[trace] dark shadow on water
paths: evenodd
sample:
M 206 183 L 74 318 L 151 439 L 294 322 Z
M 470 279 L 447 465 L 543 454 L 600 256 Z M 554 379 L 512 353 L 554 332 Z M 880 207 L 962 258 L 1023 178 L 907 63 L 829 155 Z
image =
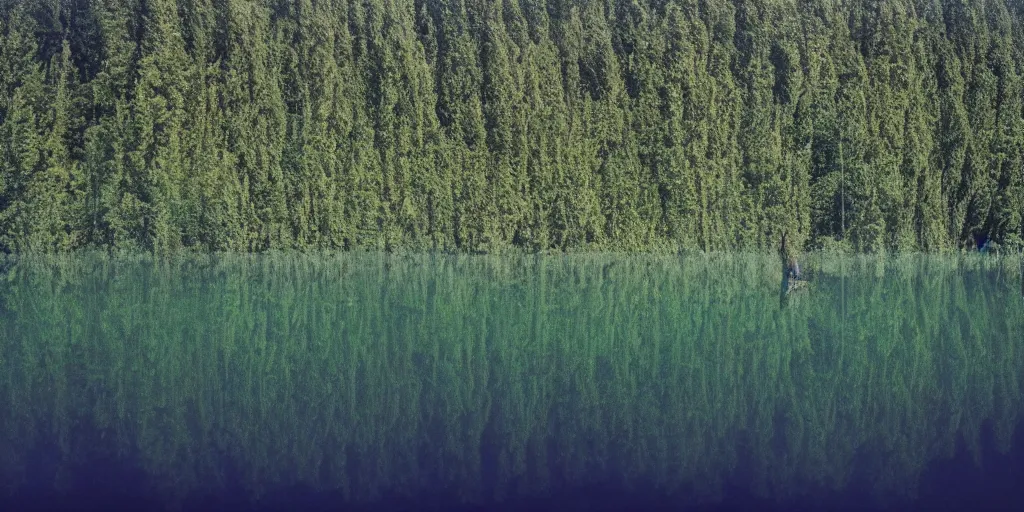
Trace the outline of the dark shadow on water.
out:
M 1005 455 L 998 453 L 990 424 L 983 429 L 981 438 L 982 444 L 981 468 L 977 466 L 971 454 L 961 439 L 955 456 L 951 459 L 932 462 L 922 476 L 920 494 L 930 510 L 991 510 L 1024 508 L 1024 422 L 1016 426 L 1011 451 Z
M 75 463 L 67 464 L 62 478 L 57 474 L 61 463 L 61 451 L 54 443 L 36 442 L 29 451 L 24 483 L 11 496 L 0 496 L 0 510 L 154 510 L 163 508 L 163 504 L 150 492 L 151 486 L 137 459 L 133 457 L 119 458 L 111 455 L 117 450 L 94 431 L 90 431 L 88 436 L 90 456 Z M 87 432 L 80 426 L 76 434 L 80 436 Z M 58 491 L 56 481 L 59 477 L 62 481 Z
M 384 496 L 370 503 L 345 503 L 340 493 L 319 491 L 301 486 L 270 489 L 257 502 L 250 502 L 238 484 L 237 472 L 225 463 L 226 488 L 235 490 L 214 495 L 187 496 L 176 508 L 181 510 L 272 511 L 323 511 L 338 510 L 395 512 L 400 511 L 537 511 L 688 510 L 704 512 L 724 510 L 901 510 L 996 510 L 1017 509 L 1024 503 L 1024 426 L 1018 424 L 1011 453 L 998 454 L 990 427 L 986 426 L 982 439 L 981 468 L 976 465 L 970 452 L 961 439 L 954 458 L 932 462 L 922 475 L 916 499 L 899 498 L 875 494 L 866 476 L 877 470 L 865 460 L 855 461 L 854 477 L 842 491 L 806 488 L 786 491 L 793 497 L 782 500 L 762 498 L 750 491 L 756 475 L 749 472 L 750 465 L 743 462 L 753 451 L 744 448 L 737 469 L 725 483 L 721 501 L 695 506 L 688 488 L 668 495 L 653 488 L 636 487 L 625 489 L 613 479 L 583 487 L 559 489 L 545 495 L 516 497 L 500 501 L 464 505 L 456 488 L 403 497 Z M 13 494 L 0 501 L 1 510 L 164 510 L 169 508 L 148 492 L 152 485 L 131 460 L 97 456 L 73 466 L 62 493 L 53 488 L 59 453 L 55 446 L 38 445 L 33 450 L 33 462 L 27 467 L 26 482 Z

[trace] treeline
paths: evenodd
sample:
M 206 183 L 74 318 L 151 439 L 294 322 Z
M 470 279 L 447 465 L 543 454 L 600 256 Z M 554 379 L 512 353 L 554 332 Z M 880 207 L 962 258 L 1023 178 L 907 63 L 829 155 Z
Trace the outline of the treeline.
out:
M 866 251 L 956 249 L 986 238 L 1011 248 L 1024 245 L 1024 3 L 997 0 L 0 0 L 0 250 L 59 252 L 88 247 L 167 251 L 181 249 L 258 251 L 274 248 L 394 248 L 489 251 L 515 246 L 532 249 L 683 247 L 711 250 L 773 248 L 784 230 L 807 248 L 837 246 Z

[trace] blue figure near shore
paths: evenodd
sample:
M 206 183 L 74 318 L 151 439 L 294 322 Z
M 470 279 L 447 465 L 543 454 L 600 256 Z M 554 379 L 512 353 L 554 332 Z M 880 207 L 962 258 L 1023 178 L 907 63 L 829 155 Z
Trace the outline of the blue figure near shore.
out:
M 787 234 L 783 233 L 779 251 L 782 267 L 782 276 L 780 292 L 780 305 L 784 306 L 790 293 L 806 286 L 807 282 L 803 278 L 799 263 L 795 252 L 791 247 L 787 245 Z
M 975 240 L 976 247 L 979 253 L 984 254 L 989 254 L 991 247 L 990 240 L 988 236 L 983 235 L 979 237 L 976 235 Z
M 797 260 L 795 252 L 787 246 L 787 234 L 783 232 L 780 250 L 780 254 L 783 264 L 783 270 L 786 277 L 792 279 L 801 279 L 802 276 L 798 260 Z

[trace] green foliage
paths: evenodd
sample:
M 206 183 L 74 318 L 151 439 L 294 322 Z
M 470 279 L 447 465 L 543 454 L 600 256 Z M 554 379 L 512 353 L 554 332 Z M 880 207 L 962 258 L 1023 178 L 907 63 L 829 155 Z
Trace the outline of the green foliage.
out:
M 986 238 L 1005 246 L 1024 239 L 1024 16 L 1016 4 L 983 0 L 920 3 L 912 0 L 445 0 L 387 1 L 115 0 L 104 2 L 0 1 L 0 248 L 7 251 L 59 251 L 98 247 L 155 251 L 376 248 L 475 251 L 672 247 L 704 250 L 773 248 L 783 232 L 808 249 L 840 240 L 859 251 L 959 249 Z

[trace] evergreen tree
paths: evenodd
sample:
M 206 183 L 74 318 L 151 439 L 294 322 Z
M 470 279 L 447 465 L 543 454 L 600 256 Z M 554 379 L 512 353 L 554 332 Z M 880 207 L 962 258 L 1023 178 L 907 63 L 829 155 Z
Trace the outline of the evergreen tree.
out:
M 271 23 L 271 7 L 265 3 L 240 0 L 227 0 L 220 5 L 223 30 L 226 34 L 225 91 L 226 100 L 228 147 L 236 159 L 236 167 L 244 189 L 243 224 L 247 230 L 245 247 L 250 250 L 291 247 L 292 239 L 287 224 L 287 206 L 282 161 L 283 148 L 286 140 L 286 109 L 282 94 L 280 75 L 280 47 Z
M 73 98 L 76 82 L 68 41 L 64 39 L 61 53 L 51 60 L 49 85 L 52 102 L 44 112 L 41 125 L 42 145 L 41 166 L 30 179 L 25 193 L 27 212 L 27 247 L 33 250 L 46 251 L 64 251 L 83 245 L 83 233 L 81 225 L 84 208 L 83 192 L 84 186 L 79 163 L 73 159 L 69 145 L 76 111 Z

